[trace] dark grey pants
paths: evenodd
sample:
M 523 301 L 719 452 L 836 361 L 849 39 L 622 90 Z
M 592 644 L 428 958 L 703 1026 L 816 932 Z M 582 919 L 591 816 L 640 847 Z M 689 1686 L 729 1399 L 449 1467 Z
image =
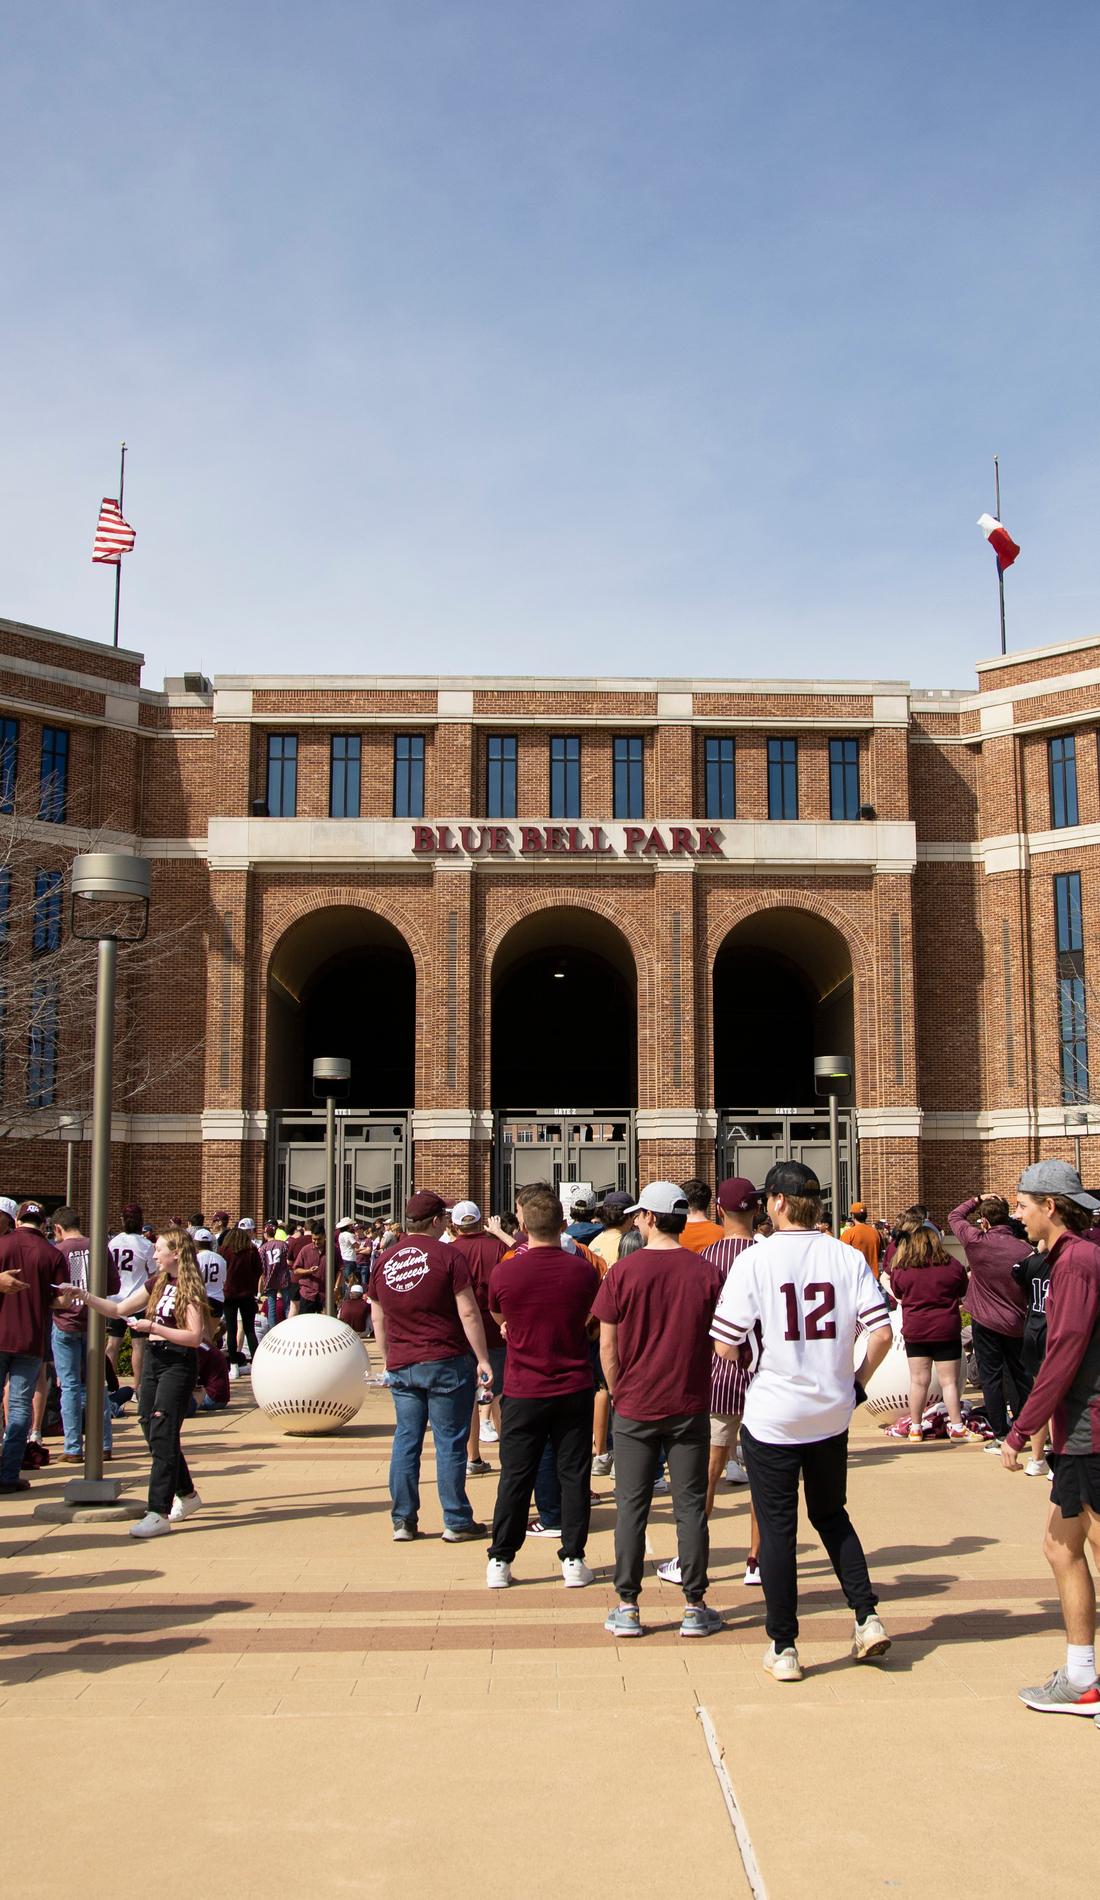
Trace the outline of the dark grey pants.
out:
M 615 1586 L 622 1602 L 636 1603 L 641 1589 L 645 1559 L 645 1534 L 651 1506 L 654 1482 L 662 1449 L 666 1455 L 678 1538 L 678 1550 L 684 1594 L 689 1602 L 702 1602 L 708 1585 L 709 1532 L 706 1511 L 710 1432 L 709 1412 L 673 1416 L 658 1421 L 637 1421 L 615 1413 L 615 1481 L 617 1512 L 615 1539 Z

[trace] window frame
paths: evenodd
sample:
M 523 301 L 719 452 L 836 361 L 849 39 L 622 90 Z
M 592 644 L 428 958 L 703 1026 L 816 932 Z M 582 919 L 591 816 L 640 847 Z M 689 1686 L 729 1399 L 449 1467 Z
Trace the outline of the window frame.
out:
M 269 817 L 293 818 L 297 816 L 298 733 L 270 732 L 266 736 L 265 763 L 265 802 Z M 293 751 L 276 753 L 276 748 L 290 747 Z M 289 800 L 286 795 L 287 780 L 291 786 Z M 278 796 L 274 795 L 277 786 Z
M 61 870 L 40 868 L 35 871 L 35 886 L 32 919 L 32 938 L 31 955 L 35 958 L 55 952 L 61 948 L 64 901 L 64 874 Z
M 425 737 L 423 733 L 403 732 L 394 734 L 393 747 L 393 817 L 398 818 L 420 819 L 424 817 Z M 403 758 L 401 753 L 402 746 L 409 748 Z M 401 786 L 402 776 L 404 780 L 403 790 Z
M 1080 823 L 1076 751 L 1076 734 L 1058 734 L 1048 740 L 1048 780 L 1049 784 L 1051 829 L 1075 828 Z M 1061 758 L 1056 758 L 1056 748 L 1061 748 Z
M 358 819 L 361 815 L 362 779 L 362 736 L 357 733 L 332 733 L 330 739 L 329 816 L 338 819 Z M 342 784 L 341 801 L 343 809 L 337 810 L 337 793 L 338 773 Z M 336 749 L 354 747 L 354 757 L 349 756 L 346 750 L 343 758 L 338 758 Z M 348 788 L 354 774 L 354 800 L 350 799 Z
M 549 761 L 549 818 L 557 820 L 576 820 L 582 816 L 581 739 L 579 734 L 551 733 L 550 738 Z M 554 756 L 557 747 L 566 748 L 560 760 Z
M 517 815 L 518 783 L 518 736 L 514 733 L 501 733 L 486 734 L 485 779 L 485 811 L 488 819 L 515 819 Z M 502 748 L 498 755 L 494 758 L 494 748 Z M 510 746 L 511 752 L 508 758 L 507 750 Z
M 737 790 L 736 783 L 736 744 L 734 734 L 718 734 L 703 735 L 703 802 L 705 819 L 732 820 L 736 817 Z M 728 757 L 719 756 L 712 760 L 710 754 L 712 747 L 717 749 L 728 748 Z M 726 795 L 726 778 L 728 772 L 728 801 Z
M 43 725 L 42 730 L 39 775 L 39 796 L 38 817 L 42 822 L 62 823 L 66 821 L 68 805 L 70 752 L 70 734 L 67 728 Z
M 767 737 L 766 748 L 768 821 L 797 821 L 799 814 L 798 768 L 798 739 L 791 735 L 776 735 Z M 788 748 L 791 756 L 772 759 L 773 747 L 786 753 Z M 787 789 L 793 790 L 793 810 L 787 809 Z M 780 793 L 779 802 L 781 809 L 776 809 L 775 789 L 777 785 Z
M 830 820 L 837 822 L 852 822 L 859 819 L 861 800 L 859 740 L 850 736 L 832 736 L 828 742 Z M 834 749 L 842 753 L 841 757 L 834 757 Z
M 1060 1080 L 1063 1106 L 1073 1105 L 1089 1100 L 1088 1012 L 1085 979 L 1083 913 L 1080 871 L 1054 874 L 1053 895 Z
M 26 1094 L 28 1108 L 41 1109 L 53 1106 L 57 1095 L 57 1074 L 60 1036 L 60 992 L 57 976 L 47 967 L 34 978 L 32 986 L 32 1011 L 28 1037 L 27 1081 Z
M 645 817 L 645 795 L 644 772 L 645 748 L 643 733 L 613 735 L 612 752 L 612 816 L 617 821 L 636 821 Z
M 19 732 L 19 720 L 8 716 L 3 716 L 0 720 L 0 812 L 10 813 L 14 811 L 18 776 Z

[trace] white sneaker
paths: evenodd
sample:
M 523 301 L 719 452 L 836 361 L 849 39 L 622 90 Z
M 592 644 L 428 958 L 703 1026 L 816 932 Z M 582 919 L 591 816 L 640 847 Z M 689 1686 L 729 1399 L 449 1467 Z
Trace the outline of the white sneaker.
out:
M 796 1649 L 792 1644 L 777 1653 L 774 1643 L 769 1645 L 763 1659 L 763 1666 L 779 1682 L 796 1682 L 802 1680 L 803 1674 Z
M 870 1613 L 862 1623 L 856 1622 L 854 1628 L 851 1656 L 858 1661 L 870 1660 L 884 1655 L 891 1646 L 891 1642 L 879 1617 Z
M 171 1528 L 169 1518 L 160 1514 L 149 1512 L 141 1520 L 130 1527 L 129 1536 L 136 1538 L 150 1538 L 170 1533 Z
M 613 1462 L 613 1454 L 609 1453 L 594 1454 L 591 1462 L 590 1473 L 591 1477 L 606 1477 L 612 1474 Z
M 1045 1458 L 1032 1458 L 1024 1467 L 1025 1475 L 1033 1477 L 1049 1477 L 1053 1474 Z
M 1003 1443 L 1001 1439 L 995 1438 L 985 1443 L 984 1450 L 987 1455 L 993 1454 L 998 1456 L 1001 1451 Z
M 742 1581 L 745 1586 L 762 1586 L 758 1560 L 746 1560 L 745 1572 Z
M 235 1362 L 231 1362 L 228 1368 L 228 1377 L 230 1381 L 235 1381 L 239 1379 L 240 1375 L 240 1370 L 238 1366 Z
M 562 1571 L 565 1588 L 575 1588 L 587 1586 L 594 1581 L 594 1572 L 580 1559 L 567 1559 L 562 1560 Z
M 487 1563 L 486 1576 L 486 1587 L 490 1589 L 502 1589 L 508 1587 L 512 1581 L 511 1565 L 503 1560 L 489 1559 Z
M 663 1581 L 678 1585 L 682 1583 L 680 1562 L 677 1557 L 658 1563 L 657 1570 L 658 1577 Z
M 188 1497 L 183 1498 L 177 1495 L 174 1499 L 169 1515 L 170 1521 L 175 1522 L 182 1521 L 201 1508 L 203 1502 L 196 1491 Z
M 747 1484 L 749 1480 L 749 1475 L 744 1465 L 735 1455 L 728 1461 L 725 1474 L 727 1482 L 738 1484 Z
M 485 1443 L 494 1443 L 499 1441 L 499 1434 L 489 1418 L 479 1421 L 479 1431 L 480 1439 Z

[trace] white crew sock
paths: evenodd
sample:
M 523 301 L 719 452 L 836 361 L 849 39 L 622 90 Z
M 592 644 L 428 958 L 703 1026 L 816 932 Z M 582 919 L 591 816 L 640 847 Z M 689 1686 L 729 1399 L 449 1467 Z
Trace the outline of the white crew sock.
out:
M 1081 1689 L 1090 1688 L 1096 1680 L 1095 1645 L 1076 1645 L 1068 1644 L 1067 1649 L 1066 1671 L 1070 1686 Z

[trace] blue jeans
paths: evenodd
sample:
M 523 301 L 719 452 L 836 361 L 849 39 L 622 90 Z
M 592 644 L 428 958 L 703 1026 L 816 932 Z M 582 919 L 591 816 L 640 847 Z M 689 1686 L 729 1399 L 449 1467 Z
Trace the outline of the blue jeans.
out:
M 8 1421 L 0 1455 L 0 1483 L 13 1485 L 19 1482 L 23 1457 L 30 1428 L 35 1387 L 42 1362 L 40 1358 L 32 1354 L 0 1352 L 0 1390 L 7 1386 Z
M 52 1354 L 60 1388 L 60 1406 L 64 1437 L 64 1451 L 69 1454 L 81 1454 L 85 1403 L 85 1365 L 86 1339 L 84 1335 L 63 1331 L 54 1324 L 52 1328 Z M 103 1418 L 103 1450 L 112 1450 L 111 1411 L 108 1394 L 105 1386 Z
M 467 1442 L 476 1387 L 476 1365 L 471 1354 L 413 1364 L 388 1374 L 397 1419 L 388 1475 L 394 1525 L 417 1524 L 420 1505 L 419 1478 L 422 1447 L 427 1428 L 430 1423 L 435 1444 L 437 1485 L 445 1526 L 456 1529 L 469 1526 L 474 1520 L 465 1485 Z

